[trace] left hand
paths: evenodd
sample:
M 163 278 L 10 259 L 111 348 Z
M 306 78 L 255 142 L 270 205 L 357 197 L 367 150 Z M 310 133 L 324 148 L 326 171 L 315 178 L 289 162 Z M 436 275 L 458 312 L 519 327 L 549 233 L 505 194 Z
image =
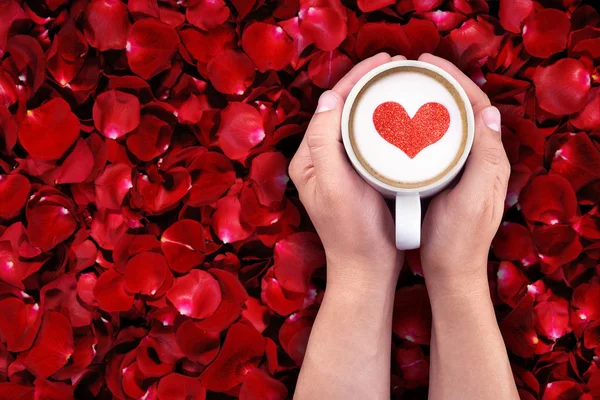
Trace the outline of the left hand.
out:
M 359 176 L 348 160 L 341 137 L 341 116 L 344 103 L 350 91 L 360 78 L 375 67 L 393 60 L 406 59 L 400 56 L 392 58 L 387 54 L 381 53 L 358 64 L 330 90 L 321 95 L 317 108 L 299 148 L 290 164 L 289 173 L 298 190 L 301 200 L 313 223 L 326 251 L 328 266 L 328 286 L 350 281 L 362 286 L 369 278 L 395 286 L 404 255 L 396 250 L 394 236 L 394 220 L 382 196 Z

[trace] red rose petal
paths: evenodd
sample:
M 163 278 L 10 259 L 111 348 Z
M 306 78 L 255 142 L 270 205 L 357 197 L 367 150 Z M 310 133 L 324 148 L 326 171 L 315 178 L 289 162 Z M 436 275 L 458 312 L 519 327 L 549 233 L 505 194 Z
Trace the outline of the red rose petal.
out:
M 564 58 L 548 66 L 539 66 L 536 71 L 533 77 L 533 81 L 536 89 L 536 96 L 541 108 L 553 114 L 560 115 L 564 115 L 574 113 L 582 110 L 586 103 L 591 83 L 590 73 L 586 69 L 583 63 L 577 60 L 568 58 Z
M 67 239 L 74 233 L 78 225 L 76 220 L 72 212 L 73 206 L 70 201 L 63 197 L 61 193 L 53 189 L 37 191 L 34 198 L 29 201 L 26 211 L 28 226 L 27 230 L 29 239 L 34 246 L 38 247 L 44 251 L 48 251 Z
M 28 19 L 26 14 L 21 7 L 18 2 L 11 0 L 0 2 L 0 13 L 3 17 L 0 23 L 0 52 L 4 51 L 6 48 L 8 36 L 10 30 L 13 24 L 17 25 L 16 24 L 20 21 L 27 21 Z
M 188 274 L 175 279 L 173 286 L 167 291 L 167 298 L 180 314 L 193 318 L 200 319 L 208 317 L 213 314 L 221 302 L 222 294 L 218 282 L 209 273 L 199 270 L 191 270 Z
M 166 122 L 153 115 L 143 115 L 138 126 L 127 138 L 127 147 L 136 157 L 143 161 L 150 161 L 162 154 L 168 149 L 174 129 Z
M 229 25 L 223 25 L 206 32 L 202 32 L 195 29 L 183 29 L 180 33 L 182 41 L 185 47 L 195 59 L 201 62 L 206 63 L 212 60 L 226 49 L 230 49 L 234 47 L 237 40 L 236 32 Z
M 83 34 L 78 30 L 72 22 L 69 22 L 58 32 L 52 43 L 47 55 L 47 68 L 54 78 L 61 86 L 65 86 L 71 82 L 76 76 L 84 64 L 84 60 L 88 50 L 88 45 Z
M 275 152 L 271 152 L 258 155 L 252 162 L 250 170 L 250 178 L 253 183 L 254 190 L 261 204 L 265 206 L 270 206 L 274 203 L 281 203 L 289 178 L 287 174 L 287 162 L 285 158 L 281 153 Z
M 369 0 L 358 0 L 357 3 L 358 6 L 361 11 L 366 13 L 378 10 L 393 4 L 395 3 L 395 0 L 375 0 L 377 1 Z
M 300 18 L 300 32 L 307 40 L 314 43 L 320 49 L 326 51 L 331 51 L 338 47 L 345 38 L 347 33 L 346 16 L 344 9 L 339 0 L 327 0 L 323 1 L 315 0 L 301 0 L 298 14 Z
M 523 21 L 534 11 L 534 4 L 532 0 L 500 0 L 499 17 L 500 22 L 503 28 L 512 33 L 521 33 L 521 28 Z
M 226 22 L 230 15 L 230 11 L 226 4 L 223 0 L 200 0 L 193 3 L 195 4 L 187 8 L 186 15 L 187 20 L 193 25 L 203 30 L 211 30 Z
M 549 400 L 572 399 L 585 399 L 583 390 L 580 385 L 576 382 L 570 381 L 555 381 L 547 384 L 543 395 L 542 400 Z
M 140 124 L 140 104 L 138 98 L 130 94 L 115 90 L 109 90 L 97 96 L 93 109 L 93 115 L 95 127 L 105 136 L 110 139 L 117 139 L 134 130 Z
M 237 197 L 227 196 L 218 201 L 216 210 L 212 217 L 212 226 L 218 238 L 225 244 L 235 242 L 246 239 L 252 234 L 252 230 L 240 220 L 241 203 Z
M 273 378 L 259 368 L 256 368 L 249 371 L 245 376 L 240 389 L 239 399 L 242 400 L 263 399 L 278 400 L 282 400 L 287 398 L 288 391 L 285 385 L 279 381 Z
M 542 334 L 552 340 L 555 340 L 565 335 L 571 331 L 569 320 L 569 315 L 568 302 L 563 299 L 556 298 L 555 300 L 539 302 L 534 308 L 534 313 L 536 320 L 536 329 Z
M 392 328 L 393 332 L 401 338 L 417 344 L 429 344 L 431 333 L 431 310 L 427 293 L 424 285 L 417 285 L 410 287 L 402 287 L 396 293 L 394 309 L 394 318 Z
M 570 136 L 560 149 L 555 154 L 552 163 L 550 172 L 558 174 L 562 176 L 568 180 L 575 191 L 579 190 L 584 186 L 595 180 L 600 178 L 600 152 L 594 145 L 586 133 L 580 133 L 575 135 Z
M 30 348 L 38 332 L 41 322 L 41 316 L 39 304 L 27 304 L 16 298 L 10 297 L 0 301 L 0 332 L 6 344 L 8 350 L 14 352 L 18 352 L 26 350 Z
M 125 284 L 124 285 L 126 291 L 130 293 L 139 293 L 147 295 L 155 295 L 163 284 L 165 280 L 168 267 L 165 257 L 158 253 L 146 252 L 142 252 L 132 257 L 126 265 L 124 277 Z
M 395 356 L 395 360 L 402 372 L 402 376 L 407 384 L 407 388 L 415 388 L 427 385 L 429 380 L 429 363 L 420 346 L 411 344 L 409 346 L 396 349 Z
M 102 273 L 98 279 L 94 288 L 94 295 L 100 308 L 108 312 L 125 311 L 129 310 L 132 307 L 134 298 L 133 295 L 129 295 L 125 290 L 126 281 L 123 275 L 116 271 L 111 269 Z
M 73 335 L 71 325 L 65 316 L 57 312 L 50 311 L 44 315 L 42 324 L 37 338 L 33 346 L 29 351 L 23 361 L 24 366 L 34 375 L 39 378 L 45 378 L 51 375 L 65 365 L 74 352 L 74 346 Z
M 568 226 L 560 225 L 555 225 L 536 228 L 533 232 L 533 241 L 538 251 L 540 259 L 552 266 L 557 267 L 575 259 L 581 253 L 582 247 L 579 237 L 575 231 Z
M 235 181 L 236 175 L 234 168 L 229 159 L 220 153 L 214 152 L 204 152 L 194 159 L 188 168 L 192 177 L 192 185 L 188 202 L 189 205 L 197 207 L 216 203 L 227 190 L 232 186 Z
M 81 300 L 85 303 L 89 305 L 95 306 L 97 303 L 93 292 L 97 281 L 97 277 L 91 273 L 89 273 L 80 275 L 77 281 L 77 294 Z
M 153 18 L 144 18 L 134 23 L 130 28 L 126 44 L 127 60 L 132 71 L 144 79 L 149 79 L 172 66 L 171 59 L 175 53 L 179 44 L 179 37 L 173 27 Z
M 279 314 L 286 316 L 299 310 L 303 306 L 305 294 L 303 293 L 293 292 L 285 289 L 274 276 L 272 267 L 263 278 L 261 284 L 261 299 L 270 309 Z
M 100 205 L 110 209 L 120 209 L 122 201 L 132 187 L 131 168 L 124 164 L 111 164 L 102 172 L 95 182 L 95 188 L 96 198 Z
M 293 53 L 293 49 L 292 42 L 282 27 L 261 22 L 257 22 L 248 26 L 244 31 L 242 37 L 242 47 L 244 51 L 250 58 L 257 67 L 260 72 L 264 72 L 268 70 L 279 70 L 283 69 L 290 63 Z
M 7 153 L 11 151 L 17 142 L 18 132 L 18 127 L 16 122 L 11 114 L 6 107 L 0 107 L 0 148 Z M 0 95 L 3 90 L 0 84 Z
M 578 129 L 592 131 L 600 129 L 600 88 L 597 87 L 590 90 L 588 103 L 580 112 L 572 116 L 570 120 L 573 125 Z
M 407 24 L 403 26 L 405 32 L 410 42 L 410 52 L 405 54 L 409 59 L 417 59 L 422 53 L 434 53 L 439 45 L 440 37 L 437 27 L 430 21 L 413 18 Z
M 575 217 L 578 211 L 575 193 L 569 182 L 565 179 L 558 175 L 550 174 L 552 175 L 538 176 L 535 178 L 522 190 L 519 202 L 524 216 L 530 220 L 552 225 L 559 223 L 567 223 Z
M 78 300 L 76 290 L 77 286 L 77 282 L 74 275 L 70 274 L 66 274 L 61 276 L 57 279 L 45 285 L 40 292 L 41 302 L 41 309 L 45 311 L 57 311 L 67 317 L 73 327 L 76 328 L 87 326 L 92 322 L 93 312 L 88 309 Z
M 282 286 L 291 291 L 300 292 L 305 292 L 308 288 L 308 283 L 314 270 L 319 267 L 325 264 L 325 254 L 320 241 L 317 235 L 311 232 L 299 232 L 291 235 L 284 239 L 277 242 L 274 249 L 274 264 L 273 268 L 275 276 Z
M 199 380 L 184 375 L 173 373 L 162 378 L 159 382 L 157 392 L 158 395 L 161 400 L 177 400 L 181 399 L 192 400 L 204 400 L 206 397 L 206 390 L 202 385 Z
M 119 0 L 93 0 L 88 4 L 84 13 L 84 33 L 87 40 L 91 46 L 101 51 L 113 49 L 119 50 L 125 48 L 127 40 L 127 36 L 130 26 L 127 6 Z
M 322 52 L 316 57 L 311 60 L 308 67 L 308 74 L 311 81 L 317 86 L 321 88 L 328 89 L 332 88 L 354 65 L 348 56 L 336 50 L 329 52 Z
M 19 140 L 21 144 L 34 159 L 41 160 L 54 160 L 60 158 L 75 141 L 79 136 L 80 128 L 78 119 L 71 111 L 67 102 L 60 98 L 55 98 L 35 109 L 29 110 L 19 129 Z
M 44 379 L 36 379 L 34 383 L 35 383 L 35 399 L 49 399 L 59 399 L 70 400 L 74 399 L 73 388 L 70 384 L 58 382 L 49 381 Z
M 575 313 L 579 319 L 584 320 L 582 321 L 596 320 L 600 319 L 600 284 L 596 281 L 591 283 L 583 283 L 577 287 L 573 293 L 571 304 L 576 309 Z
M 495 255 L 501 260 L 511 261 L 522 260 L 532 254 L 533 248 L 531 236 L 527 228 L 522 225 L 508 222 L 504 222 L 500 227 L 492 243 L 492 247 Z
M 233 160 L 243 161 L 247 157 L 250 150 L 257 145 L 262 142 L 265 136 L 265 132 L 261 115 L 255 108 L 247 104 L 234 102 L 229 104 L 221 113 L 221 123 L 217 133 L 219 145 L 227 157 Z
M 365 23 L 358 32 L 356 39 L 356 52 L 359 58 L 363 59 L 374 55 L 380 52 L 385 51 L 392 55 L 403 55 L 409 53 L 410 49 L 410 44 L 407 36 L 401 25 L 382 22 Z
M 548 8 L 540 10 L 528 18 L 525 22 L 523 28 L 523 41 L 526 51 L 535 57 L 546 58 L 565 49 L 567 44 L 568 35 L 571 27 L 568 16 L 564 12 L 554 9 Z
M 533 299 L 529 296 L 525 296 L 521 301 L 499 324 L 501 332 L 507 347 L 510 351 L 518 356 L 525 358 L 532 357 L 540 340 L 534 328 L 533 307 Z
M 0 218 L 10 219 L 18 215 L 23 208 L 28 198 L 31 187 L 28 179 L 24 176 L 20 174 L 12 174 L 10 175 L 0 175 Z
M 119 212 L 112 211 L 105 208 L 100 208 L 96 214 L 91 227 L 91 236 L 101 248 L 109 250 L 113 249 L 115 245 L 121 237 L 127 230 L 129 228 L 127 219 Z
M 281 346 L 292 359 L 299 366 L 301 365 L 305 354 L 308 341 L 314 320 L 314 316 L 310 314 L 309 315 L 299 313 L 288 316 L 279 331 L 279 339 Z
M 88 145 L 84 139 L 79 138 L 74 148 L 55 172 L 54 182 L 58 184 L 71 183 L 79 183 L 85 181 L 92 171 L 94 164 L 94 157 Z
M 221 392 L 226 391 L 242 383 L 245 374 L 257 366 L 260 358 L 264 353 L 265 345 L 264 338 L 251 326 L 239 323 L 231 326 L 229 330 L 221 351 L 218 356 L 204 371 L 200 378 L 202 383 L 208 390 Z
M 182 351 L 189 359 L 202 365 L 208 365 L 218 355 L 220 348 L 220 336 L 219 332 L 206 331 L 198 326 L 198 323 L 188 319 L 181 324 L 177 330 L 176 339 L 178 345 Z
M 516 307 L 520 301 L 527 292 L 527 286 L 529 282 L 523 273 L 513 264 L 509 262 L 504 261 L 499 264 L 497 275 L 498 295 L 502 301 L 512 307 Z
M 244 94 L 247 88 L 251 86 L 255 77 L 255 67 L 252 61 L 242 52 L 235 50 L 224 50 L 223 52 L 211 59 L 207 66 L 207 70 L 209 78 L 214 87 L 220 92 L 225 94 L 240 95 Z
M 202 225 L 198 222 L 193 220 L 181 219 L 166 229 L 161 238 L 161 247 L 164 254 L 171 269 L 176 272 L 185 273 L 197 266 L 201 265 L 204 260 L 206 247 L 204 229 Z

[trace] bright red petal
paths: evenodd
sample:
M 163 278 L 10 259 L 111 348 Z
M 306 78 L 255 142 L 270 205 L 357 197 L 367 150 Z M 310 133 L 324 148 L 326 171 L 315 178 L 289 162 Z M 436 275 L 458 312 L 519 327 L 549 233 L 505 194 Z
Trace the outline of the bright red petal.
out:
M 105 51 L 111 49 L 120 50 L 125 48 L 127 40 L 127 36 L 130 26 L 127 6 L 119 0 L 93 0 L 88 5 L 84 13 L 85 18 L 84 23 L 84 34 L 90 45 L 101 51 Z
M 193 268 L 201 265 L 204 260 L 206 247 L 204 230 L 203 226 L 198 221 L 183 219 L 178 221 L 165 230 L 161 238 L 161 247 L 170 267 L 173 271 L 183 273 L 187 272 Z
M 257 22 L 248 26 L 244 31 L 242 37 L 242 47 L 244 51 L 251 59 L 260 71 L 264 72 L 268 70 L 279 70 L 283 69 L 290 63 L 293 53 L 293 49 L 292 42 L 282 27 L 261 22 Z
M 535 57 L 546 58 L 554 54 L 562 51 L 566 48 L 568 36 L 571 25 L 569 21 L 569 17 L 563 12 L 555 9 L 548 8 L 543 9 L 532 15 L 525 21 L 523 28 L 523 41 L 526 51 Z
M 222 295 L 218 282 L 211 275 L 204 271 L 200 270 L 191 270 L 188 274 L 175 279 L 173 286 L 167 291 L 167 298 L 174 307 L 183 315 L 198 319 L 206 318 L 213 314 L 221 303 Z
M 533 81 L 536 89 L 536 96 L 540 107 L 545 110 L 553 114 L 560 115 L 565 115 L 581 111 L 587 102 L 588 93 L 590 89 L 591 81 L 590 73 L 588 72 L 583 63 L 577 60 L 568 58 L 564 58 L 548 66 L 539 66 L 536 71 L 533 77 Z
M 140 104 L 138 98 L 130 94 L 121 91 L 113 90 L 109 90 L 97 96 L 93 109 L 93 115 L 95 127 L 105 136 L 110 139 L 117 139 L 135 129 L 140 124 Z
M 131 70 L 142 78 L 147 80 L 172 66 L 171 60 L 176 51 L 179 44 L 179 36 L 173 27 L 158 20 L 153 18 L 144 18 L 134 23 L 130 29 L 126 44 L 127 57 Z
M 233 160 L 243 161 L 247 157 L 250 150 L 257 145 L 262 142 L 265 136 L 265 132 L 261 115 L 255 108 L 247 104 L 234 102 L 229 104 L 221 113 L 221 123 L 217 135 L 219 138 L 218 143 L 221 148 L 227 157 Z

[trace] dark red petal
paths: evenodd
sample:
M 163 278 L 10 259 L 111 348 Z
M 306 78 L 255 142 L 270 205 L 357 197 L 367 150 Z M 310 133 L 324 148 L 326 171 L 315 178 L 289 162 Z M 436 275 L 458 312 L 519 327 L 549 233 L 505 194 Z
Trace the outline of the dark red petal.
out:
M 575 217 L 578 211 L 576 196 L 570 182 L 558 175 L 552 174 L 550 175 L 538 176 L 531 181 L 521 192 L 519 203 L 524 216 L 531 221 L 542 222 L 546 224 L 553 225 L 559 223 L 568 223 Z
M 132 182 L 131 175 L 132 169 L 128 166 L 124 164 L 111 164 L 102 172 L 95 182 L 95 188 L 96 198 L 99 204 L 104 207 L 115 210 L 120 209 L 122 201 L 132 187 Z
M 325 264 L 325 254 L 322 246 L 320 240 L 317 235 L 311 232 L 299 232 L 291 235 L 284 239 L 277 242 L 274 249 L 274 264 L 273 269 L 276 277 L 280 284 L 288 290 L 303 293 L 308 290 L 308 283 L 315 269 Z
M 130 309 L 133 304 L 134 296 L 128 294 L 125 290 L 125 281 L 124 276 L 112 269 L 102 273 L 98 279 L 94 288 L 94 295 L 100 308 L 109 312 L 126 311 Z
M 219 332 L 206 331 L 198 326 L 198 323 L 188 319 L 181 324 L 177 330 L 176 337 L 177 343 L 181 350 L 189 359 L 202 365 L 208 365 L 217 355 L 220 349 L 220 336 Z
M 508 222 L 504 222 L 500 227 L 492 243 L 492 246 L 494 253 L 498 259 L 509 261 L 520 261 L 532 254 L 533 248 L 531 236 L 527 228 L 522 225 Z
M 250 150 L 263 141 L 265 134 L 262 117 L 256 109 L 248 104 L 233 102 L 228 105 L 221 113 L 221 123 L 217 133 L 219 145 L 227 157 L 233 160 L 243 161 L 247 157 Z
M 542 400 L 550 400 L 573 399 L 580 399 L 585 400 L 584 392 L 580 385 L 576 382 L 570 381 L 556 381 L 548 383 L 546 386 Z
M 87 40 L 91 46 L 96 48 L 101 51 L 113 49 L 119 50 L 125 48 L 127 40 L 127 36 L 130 26 L 127 6 L 119 0 L 93 0 L 87 6 L 84 13 L 84 33 Z
M 18 126 L 15 120 L 12 115 L 6 107 L 0 107 L 0 149 L 8 154 L 12 150 L 15 145 L 17 141 L 18 133 Z M 3 90 L 0 84 L 0 95 Z
M 248 26 L 244 31 L 242 37 L 242 47 L 244 51 L 250 58 L 257 67 L 260 72 L 264 72 L 268 70 L 279 70 L 283 69 L 290 63 L 293 53 L 293 47 L 292 42 L 282 27 L 261 22 L 257 22 Z
M 308 341 L 314 320 L 314 316 L 299 313 L 288 316 L 279 331 L 279 339 L 281 346 L 284 350 L 299 367 L 301 365 L 305 354 Z
M 560 115 L 564 115 L 574 113 L 580 111 L 586 105 L 591 83 L 591 78 L 589 73 L 582 62 L 578 60 L 567 58 L 559 60 L 553 64 L 548 66 L 539 66 L 536 71 L 533 77 L 538 103 L 541 108 L 553 114 Z
M 415 11 L 419 12 L 423 12 L 431 10 L 439 7 L 443 2 L 443 0 L 412 0 L 412 1 Z
M 77 294 L 82 301 L 87 304 L 93 306 L 97 305 L 97 303 L 93 292 L 97 281 L 97 277 L 92 273 L 87 273 L 79 276 L 77 283 Z
M 24 176 L 20 174 L 12 174 L 10 175 L 0 175 L 0 218 L 10 219 L 18 215 L 24 206 L 28 198 L 31 187 L 28 179 Z
M 348 56 L 336 50 L 329 52 L 320 52 L 320 54 L 311 60 L 308 67 L 308 74 L 311 81 L 317 86 L 326 89 L 332 88 L 354 65 Z
M 600 179 L 600 152 L 589 138 L 588 134 L 583 132 L 574 135 L 570 135 L 567 140 L 555 154 L 552 163 L 550 172 L 558 174 L 564 177 L 571 185 L 575 191 L 578 191 L 584 186 L 595 180 Z
M 45 378 L 51 375 L 65 365 L 74 352 L 74 343 L 71 325 L 66 317 L 57 312 L 51 311 L 44 315 L 42 324 L 37 338 L 33 346 L 29 351 L 23 361 L 24 366 L 34 375 L 39 378 Z
M 161 400 L 177 400 L 181 399 L 192 400 L 204 400 L 206 397 L 206 390 L 202 385 L 199 380 L 184 375 L 173 373 L 162 378 L 158 384 L 157 394 Z
M 437 27 L 439 31 L 450 31 L 464 22 L 466 18 L 463 14 L 455 12 L 438 10 L 434 12 L 427 12 L 423 14 L 424 17 L 432 21 Z
M 557 298 L 551 301 L 544 301 L 537 304 L 534 308 L 534 313 L 536 320 L 536 330 L 553 341 L 565 335 L 571 331 L 569 320 L 569 313 L 568 302 L 563 299 Z
M 76 289 L 77 287 L 77 282 L 74 275 L 70 274 L 65 274 L 44 286 L 40 293 L 42 310 L 46 311 L 51 310 L 60 312 L 67 317 L 74 328 L 77 328 L 90 325 L 93 317 L 93 313 L 81 303 L 77 297 Z
M 206 247 L 204 230 L 203 226 L 198 221 L 183 219 L 178 221 L 165 230 L 161 238 L 161 247 L 171 269 L 174 271 L 182 273 L 186 272 L 197 266 L 201 265 L 204 260 Z
M 159 289 L 163 284 L 165 280 L 168 267 L 165 257 L 161 254 L 149 252 L 142 252 L 131 258 L 127 264 L 124 275 L 125 285 L 125 290 L 130 293 L 139 293 L 147 295 L 155 295 Z
M 41 316 L 39 304 L 25 304 L 22 300 L 12 297 L 10 297 L 0 301 L 0 332 L 6 344 L 8 350 L 14 352 L 18 352 L 26 350 L 31 346 L 38 332 L 41 322 Z
M 383 51 L 387 52 L 391 55 L 403 55 L 409 53 L 411 47 L 409 40 L 404 30 L 401 25 L 383 22 L 365 23 L 358 32 L 356 39 L 356 52 L 359 58 L 363 59 L 374 55 Z
M 76 220 L 72 213 L 72 206 L 69 201 L 60 196 L 45 195 L 43 191 L 36 194 L 34 200 L 29 202 L 26 211 L 28 226 L 27 231 L 30 242 L 44 251 L 48 251 L 67 239 L 74 233 L 78 225 Z
M 109 250 L 113 249 L 115 245 L 124 233 L 129 229 L 128 220 L 121 212 L 115 212 L 102 207 L 96 214 L 93 220 L 91 228 L 91 236 L 101 248 Z
M 50 381 L 43 379 L 36 379 L 34 383 L 35 385 L 35 400 L 51 400 L 53 399 L 70 400 L 74 399 L 73 388 L 70 384 L 58 382 Z
M 527 358 L 533 356 L 535 350 L 540 340 L 534 328 L 533 307 L 533 298 L 530 296 L 525 296 L 522 300 L 499 324 L 501 332 L 507 347 L 510 351 L 520 357 Z
M 40 160 L 54 160 L 60 158 L 75 141 L 79 136 L 80 128 L 78 119 L 71 111 L 68 103 L 60 98 L 55 98 L 35 109 L 29 110 L 19 129 L 19 140 L 21 144 L 33 158 Z
M 83 138 L 79 138 L 74 148 L 55 172 L 54 182 L 58 184 L 71 183 L 79 183 L 85 181 L 91 172 L 94 165 L 94 157 L 89 147 Z
M 0 53 L 7 49 L 6 48 L 9 31 L 13 25 L 20 21 L 27 21 L 28 19 L 27 14 L 23 10 L 17 1 L 11 0 L 0 2 L 0 13 L 3 17 L 0 21 Z
M 251 326 L 239 323 L 231 326 L 219 355 L 204 371 L 200 378 L 202 383 L 208 390 L 222 392 L 226 391 L 236 386 L 242 382 L 245 374 L 257 366 L 264 353 L 265 345 L 263 336 Z
M 497 275 L 498 295 L 502 301 L 512 307 L 516 307 L 520 301 L 527 292 L 527 285 L 530 283 L 523 273 L 513 264 L 509 262 L 504 261 L 499 264 Z
M 395 360 L 402 372 L 402 377 L 405 381 L 407 385 L 407 388 L 414 388 L 427 385 L 429 378 L 429 363 L 427 359 L 424 355 L 421 346 L 410 344 L 408 346 L 397 348 L 395 354 Z
M 250 178 L 253 183 L 253 188 L 261 204 L 265 206 L 270 206 L 274 203 L 281 203 L 289 178 L 287 174 L 287 163 L 286 159 L 281 153 L 275 152 L 259 154 L 252 162 L 250 170 Z
M 143 161 L 149 161 L 162 154 L 168 149 L 173 131 L 173 128 L 166 122 L 152 115 L 143 115 L 139 125 L 128 137 L 126 142 L 129 150 L 138 158 Z
M 216 203 L 221 197 L 233 184 L 236 178 L 236 174 L 232 164 L 229 159 L 220 153 L 214 152 L 204 152 L 194 159 L 194 160 L 188 168 L 193 180 L 188 202 L 189 205 L 197 207 Z
M 249 185 L 244 185 L 240 194 L 240 198 L 239 199 L 241 207 L 240 214 L 242 222 L 254 228 L 270 226 L 274 224 L 282 217 L 284 210 L 281 204 L 276 203 L 270 207 L 261 206 L 254 191 Z
M 395 4 L 395 0 L 357 0 L 357 4 L 360 10 L 365 13 L 375 11 L 381 9 L 390 5 Z
M 578 309 L 575 313 L 579 319 L 586 321 L 600 319 L 600 284 L 596 281 L 591 283 L 583 283 L 577 287 L 573 293 L 571 303 L 572 307 Z
M 127 134 L 136 128 L 140 122 L 140 104 L 137 97 L 121 91 L 113 90 L 109 90 L 102 93 L 97 97 L 93 107 L 93 117 L 95 127 L 105 136 L 110 139 L 116 139 Z
M 431 333 L 431 310 L 427 293 L 424 285 L 417 285 L 410 287 L 402 287 L 396 293 L 394 309 L 394 318 L 392 328 L 393 332 L 401 338 L 417 344 L 429 344 Z
M 194 5 L 187 8 L 186 15 L 187 20 L 193 25 L 203 30 L 210 30 L 216 28 L 227 20 L 230 15 L 230 11 L 224 0 L 199 0 L 194 2 Z
M 534 9 L 534 4 L 532 0 L 500 0 L 500 5 L 498 13 L 500 22 L 503 28 L 510 32 L 519 34 L 521 31 L 521 26 L 524 20 L 531 14 Z
M 179 37 L 173 27 L 153 18 L 144 18 L 134 23 L 130 29 L 126 44 L 127 56 L 130 68 L 134 73 L 147 80 L 172 66 L 171 59 L 175 53 L 179 44 Z
M 277 280 L 274 276 L 272 267 L 263 278 L 261 284 L 261 299 L 270 309 L 279 314 L 286 316 L 299 310 L 302 306 L 304 302 L 305 293 L 292 292 L 285 289 Z
M 78 30 L 72 22 L 67 22 L 55 37 L 47 54 L 47 68 L 54 78 L 61 86 L 65 86 L 71 82 L 77 75 L 84 64 L 85 57 L 88 51 L 88 45 L 83 34 Z
M 600 130 L 600 87 L 597 87 L 590 90 L 589 99 L 585 107 L 578 113 L 572 116 L 570 120 L 575 127 L 581 130 L 593 131 Z
M 251 86 L 255 77 L 255 67 L 250 58 L 240 51 L 228 49 L 211 59 L 207 66 L 208 77 L 215 88 L 220 92 L 225 94 L 240 95 L 244 94 L 247 88 Z
M 410 52 L 405 54 L 409 59 L 417 59 L 422 53 L 435 53 L 440 41 L 440 36 L 437 28 L 433 22 L 415 18 L 411 18 L 407 25 L 402 26 L 410 42 Z
M 199 328 L 215 332 L 219 332 L 228 328 L 231 324 L 237 320 L 241 313 L 243 304 L 247 301 L 248 296 L 244 287 L 239 280 L 238 277 L 227 271 L 213 268 L 209 272 L 219 283 L 222 296 L 221 302 L 213 314 L 205 319 L 196 323 Z
M 534 230 L 532 235 L 534 244 L 536 246 L 540 259 L 551 266 L 557 267 L 575 259 L 582 252 L 582 246 L 579 237 L 575 231 L 568 226 L 562 225 L 549 226 L 539 227 Z
M 245 376 L 240 389 L 239 398 L 241 400 L 265 399 L 274 400 L 283 400 L 287 398 L 288 392 L 286 386 L 279 381 L 273 378 L 261 369 L 255 368 L 248 372 Z
M 300 32 L 309 42 L 313 42 L 320 50 L 331 51 L 337 48 L 346 37 L 347 32 L 346 17 L 344 9 L 339 0 L 329 0 L 323 1 L 305 0 L 300 3 L 300 9 L 298 14 L 300 18 Z
M 523 28 L 523 41 L 526 51 L 535 57 L 546 58 L 554 54 L 562 51 L 566 48 L 570 25 L 569 17 L 562 11 L 555 9 L 548 8 L 542 9 L 532 15 L 525 21 Z
M 205 318 L 213 314 L 221 302 L 222 294 L 218 282 L 211 275 L 204 271 L 198 270 L 191 270 L 188 274 L 175 279 L 173 286 L 167 291 L 167 298 L 174 307 L 183 315 L 198 319 Z
M 234 47 L 237 40 L 236 32 L 229 25 L 223 25 L 207 32 L 202 32 L 195 29 L 183 29 L 180 33 L 182 41 L 185 47 L 195 59 L 201 62 L 206 63 L 212 60 L 223 51 Z
M 243 307 L 242 312 L 242 317 L 253 325 L 255 329 L 262 333 L 265 330 L 269 323 L 269 312 L 266 306 L 262 305 L 260 301 L 252 297 L 248 297 Z

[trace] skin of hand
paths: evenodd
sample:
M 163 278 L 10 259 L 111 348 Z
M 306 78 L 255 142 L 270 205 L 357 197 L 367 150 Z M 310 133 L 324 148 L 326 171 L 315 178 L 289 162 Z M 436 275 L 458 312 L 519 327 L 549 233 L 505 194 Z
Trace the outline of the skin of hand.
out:
M 456 400 L 519 399 L 504 343 L 497 324 L 487 282 L 487 259 L 490 245 L 502 218 L 510 170 L 510 166 L 501 141 L 501 115 L 480 88 L 450 62 L 426 53 L 418 60 L 438 66 L 452 75 L 465 90 L 473 107 L 475 116 L 475 135 L 472 149 L 462 175 L 455 186 L 441 193 L 430 203 L 422 227 L 421 261 L 432 309 L 433 320 L 430 359 L 430 399 Z
M 294 396 L 295 400 L 310 399 L 389 399 L 390 387 L 391 327 L 395 287 L 405 254 L 396 250 L 394 238 L 394 220 L 382 196 L 358 175 L 348 160 L 341 138 L 341 118 L 344 102 L 352 88 L 362 76 L 374 68 L 390 61 L 406 59 L 400 56 L 392 58 L 387 54 L 381 53 L 358 64 L 330 90 L 321 95 L 317 108 L 299 148 L 290 164 L 289 173 L 298 190 L 300 198 L 324 246 L 327 260 L 327 288 L 311 333 Z

